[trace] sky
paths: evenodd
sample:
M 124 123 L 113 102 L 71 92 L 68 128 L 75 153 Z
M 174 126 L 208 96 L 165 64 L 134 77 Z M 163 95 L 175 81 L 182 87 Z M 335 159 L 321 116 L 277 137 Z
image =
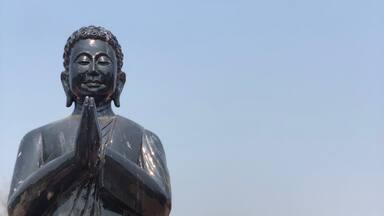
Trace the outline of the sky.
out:
M 139 123 L 159 136 L 165 148 L 172 186 L 172 216 L 257 216 L 384 216 L 384 60 L 383 0 L 327 0 L 318 1 L 298 0 L 230 0 L 158 1 L 152 0 L 132 1 L 128 0 L 98 1 L 0 0 L 0 121 L 1 150 L 0 155 L 0 195 L 6 197 L 20 139 L 30 130 L 70 115 L 72 108 L 65 108 L 65 96 L 58 76 L 63 71 L 62 56 L 66 40 L 72 32 L 83 26 L 90 25 L 104 26 L 117 36 L 125 56 L 123 69 L 127 74 L 127 81 L 121 97 L 121 107 L 114 109 L 116 113 Z

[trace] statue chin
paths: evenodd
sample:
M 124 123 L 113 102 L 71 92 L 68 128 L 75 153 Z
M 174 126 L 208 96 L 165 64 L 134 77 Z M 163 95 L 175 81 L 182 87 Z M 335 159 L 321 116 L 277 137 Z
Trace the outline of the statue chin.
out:
M 99 91 L 95 89 L 88 91 L 82 91 L 81 94 L 79 94 L 75 95 L 75 103 L 78 104 L 82 104 L 84 101 L 86 97 L 90 97 L 94 98 L 95 102 L 97 106 L 102 106 L 111 103 L 111 94 L 101 94 L 101 91 Z

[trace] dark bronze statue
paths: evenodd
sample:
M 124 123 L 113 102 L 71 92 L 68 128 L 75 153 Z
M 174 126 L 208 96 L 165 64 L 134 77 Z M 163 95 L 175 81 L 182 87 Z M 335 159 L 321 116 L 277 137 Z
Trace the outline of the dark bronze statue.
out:
M 116 38 L 111 32 L 101 27 L 89 26 L 75 31 L 67 41 L 63 57 L 65 70 L 61 75 L 61 79 L 67 98 L 67 106 L 75 105 L 73 113 L 68 117 L 36 129 L 25 135 L 21 142 L 17 156 L 8 202 L 8 211 L 10 216 L 39 215 L 66 215 L 113 215 L 136 216 L 168 216 L 171 208 L 171 193 L 169 176 L 164 152 L 161 142 L 157 136 L 136 123 L 123 117 L 114 114 L 111 107 L 112 100 L 117 107 L 121 106 L 119 100 L 125 81 L 125 74 L 122 70 L 123 60 L 123 54 Z

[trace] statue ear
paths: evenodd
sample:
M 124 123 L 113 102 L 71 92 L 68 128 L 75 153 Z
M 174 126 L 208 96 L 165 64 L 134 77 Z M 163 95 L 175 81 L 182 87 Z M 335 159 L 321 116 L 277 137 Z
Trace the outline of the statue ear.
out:
M 66 95 L 66 107 L 70 107 L 72 104 L 74 100 L 73 94 L 72 93 L 69 87 L 69 80 L 68 73 L 67 71 L 63 71 L 61 74 L 61 80 L 63 87 L 64 90 Z
M 117 79 L 116 88 L 114 94 L 112 96 L 112 100 L 113 100 L 116 107 L 120 107 L 120 95 L 123 89 L 126 79 L 126 74 L 122 71 L 116 75 L 118 76 Z

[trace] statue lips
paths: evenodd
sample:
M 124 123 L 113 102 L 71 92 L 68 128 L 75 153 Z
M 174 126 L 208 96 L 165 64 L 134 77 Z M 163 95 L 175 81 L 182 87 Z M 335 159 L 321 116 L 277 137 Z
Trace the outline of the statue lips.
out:
M 98 80 L 87 80 L 83 82 L 82 81 L 81 87 L 85 89 L 91 91 L 97 91 L 102 89 L 106 87 L 106 86 L 102 81 Z

